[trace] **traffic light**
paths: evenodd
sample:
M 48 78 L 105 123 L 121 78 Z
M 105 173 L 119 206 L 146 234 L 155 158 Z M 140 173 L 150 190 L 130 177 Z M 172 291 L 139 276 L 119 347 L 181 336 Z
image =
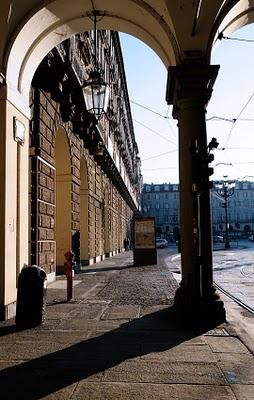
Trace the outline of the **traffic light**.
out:
M 195 191 L 209 190 L 213 187 L 213 183 L 209 181 L 209 177 L 214 173 L 214 169 L 208 165 L 214 161 L 214 155 L 209 152 L 217 146 L 217 141 L 213 137 L 212 143 L 204 150 L 197 145 L 197 141 L 195 141 L 191 149 L 192 153 L 192 190 Z
M 209 167 L 209 162 L 210 164 L 213 160 L 214 162 L 214 155 L 209 153 L 205 153 L 202 157 L 201 168 L 200 172 L 201 180 L 201 187 L 204 189 L 210 189 L 213 187 L 213 183 L 211 182 L 209 182 L 209 177 L 214 174 L 214 169 L 211 167 Z
M 202 181 L 209 180 L 209 176 L 213 175 L 214 171 L 215 170 L 211 167 L 209 167 L 209 165 L 214 159 L 214 155 L 212 154 L 204 154 L 202 158 L 201 165 L 200 174 Z M 212 186 L 212 182 L 211 181 L 209 187 L 211 190 Z

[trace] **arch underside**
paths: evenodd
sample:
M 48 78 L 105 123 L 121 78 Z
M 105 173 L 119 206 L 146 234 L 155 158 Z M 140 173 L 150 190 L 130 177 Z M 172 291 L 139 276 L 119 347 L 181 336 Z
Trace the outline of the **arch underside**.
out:
M 56 1 L 47 5 L 47 6 L 40 10 L 27 21 L 19 32 L 5 59 L 6 76 L 7 86 L 10 92 L 18 90 L 21 95 L 28 98 L 32 78 L 39 64 L 49 51 L 57 45 L 71 36 L 77 33 L 88 31 L 93 29 L 93 23 L 87 14 L 90 11 L 91 3 L 87 1 L 86 8 L 83 2 L 76 1 L 71 3 L 65 0 L 61 2 Z M 101 2 L 101 9 L 98 4 L 98 9 L 103 10 L 104 16 L 98 23 L 98 29 L 107 29 L 125 32 L 132 35 L 141 40 L 154 50 L 161 59 L 165 66 L 174 65 L 177 61 L 177 46 L 174 40 L 174 36 L 167 25 L 156 13 L 152 13 L 150 9 L 144 9 L 136 2 L 125 1 L 126 5 L 121 4 L 117 6 L 117 2 L 110 1 L 106 2 Z
M 216 40 L 219 31 L 228 34 L 241 27 L 254 21 L 254 0 L 228 1 L 221 1 L 214 5 L 201 2 L 201 8 L 198 15 L 196 7 L 199 2 L 186 3 L 185 7 L 166 1 L 125 0 L 120 2 L 113 0 L 97 0 L 95 6 L 103 15 L 98 24 L 98 29 L 108 29 L 125 32 L 141 40 L 154 50 L 166 67 L 183 63 L 185 55 L 190 63 L 197 54 L 209 61 L 212 46 Z M 43 8 L 32 12 L 13 35 L 5 54 L 4 68 L 7 84 L 7 96 L 14 105 L 22 102 L 28 106 L 31 81 L 38 66 L 47 53 L 58 44 L 75 34 L 93 29 L 93 23 L 88 15 L 92 10 L 92 2 L 78 0 L 71 2 L 67 0 L 47 1 Z M 26 112 L 29 116 L 29 106 Z

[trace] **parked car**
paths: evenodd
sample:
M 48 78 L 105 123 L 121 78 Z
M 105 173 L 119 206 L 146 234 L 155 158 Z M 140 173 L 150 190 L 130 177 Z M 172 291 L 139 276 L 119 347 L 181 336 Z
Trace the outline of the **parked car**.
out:
M 224 239 L 223 240 L 223 236 L 215 235 L 213 237 L 213 243 L 223 243 Z
M 168 246 L 168 241 L 165 239 L 156 239 L 156 247 L 159 248 L 164 248 Z

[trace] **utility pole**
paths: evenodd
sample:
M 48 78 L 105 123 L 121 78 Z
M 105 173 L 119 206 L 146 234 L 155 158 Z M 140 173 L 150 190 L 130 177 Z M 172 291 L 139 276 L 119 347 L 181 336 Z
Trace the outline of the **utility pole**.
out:
M 221 182 L 217 182 L 215 185 L 215 189 L 218 195 L 224 202 L 222 203 L 222 207 L 225 208 L 225 249 L 230 249 L 229 232 L 228 211 L 228 200 L 234 193 L 235 182 L 233 181 L 229 181 L 227 176 L 224 176 L 224 180 Z

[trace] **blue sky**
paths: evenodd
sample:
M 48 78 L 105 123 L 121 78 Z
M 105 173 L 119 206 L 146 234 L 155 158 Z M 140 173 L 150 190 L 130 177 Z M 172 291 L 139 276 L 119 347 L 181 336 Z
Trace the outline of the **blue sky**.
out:
M 213 94 L 207 109 L 207 119 L 215 116 L 232 120 L 228 121 L 213 118 L 207 122 L 207 128 L 208 140 L 215 136 L 219 142 L 219 149 L 214 152 L 215 156 L 213 179 L 222 179 L 225 174 L 231 179 L 245 179 L 254 180 L 254 72 L 254 42 L 243 42 L 223 39 L 216 47 L 212 55 L 212 64 L 220 64 L 219 74 L 214 86 Z M 171 117 L 172 108 L 167 106 L 165 99 L 167 72 L 160 59 L 150 48 L 140 41 L 126 34 L 121 34 L 121 41 L 128 87 L 136 138 L 142 163 L 142 171 L 144 178 L 144 182 L 178 182 L 178 132 L 175 120 L 163 117 L 167 116 Z M 252 24 L 232 34 L 232 38 L 254 39 L 254 25 Z M 133 103 L 135 102 L 160 114 L 160 116 Z M 253 119 L 253 121 L 246 121 L 246 119 Z M 243 178 L 250 175 L 250 178 Z M 237 119 L 235 123 L 231 121 Z

